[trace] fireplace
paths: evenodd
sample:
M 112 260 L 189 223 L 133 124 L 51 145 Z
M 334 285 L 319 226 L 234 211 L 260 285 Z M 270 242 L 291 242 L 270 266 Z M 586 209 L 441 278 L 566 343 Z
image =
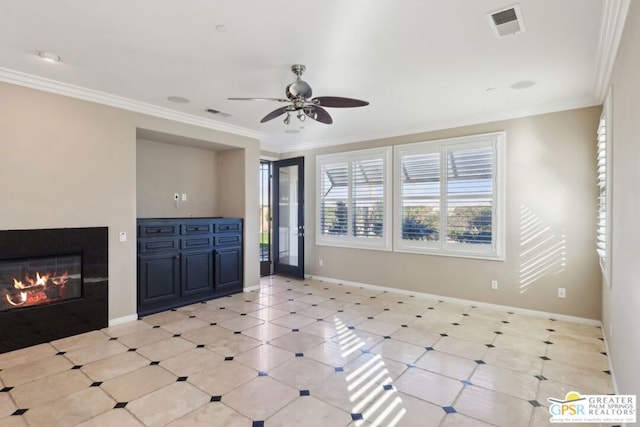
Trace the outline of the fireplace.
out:
M 78 228 L 0 231 L 0 353 L 106 327 L 108 322 L 108 229 L 104 227 Z

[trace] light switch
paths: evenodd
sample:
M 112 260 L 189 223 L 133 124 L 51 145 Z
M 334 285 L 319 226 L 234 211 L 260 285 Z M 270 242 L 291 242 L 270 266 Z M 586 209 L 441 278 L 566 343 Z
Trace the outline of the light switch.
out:
M 186 201 L 185 202 L 187 201 L 187 195 L 186 193 L 182 193 L 182 201 Z
M 121 242 L 125 242 L 127 240 L 127 236 L 126 232 L 120 232 L 119 235 L 119 241 Z

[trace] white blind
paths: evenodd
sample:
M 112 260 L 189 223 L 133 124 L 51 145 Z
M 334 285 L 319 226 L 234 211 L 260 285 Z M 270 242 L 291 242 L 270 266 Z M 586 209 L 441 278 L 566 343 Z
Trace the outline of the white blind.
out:
M 398 146 L 394 147 L 396 184 L 395 203 L 396 215 L 394 225 L 394 249 L 398 251 L 472 257 L 503 258 L 504 224 L 502 217 L 504 210 L 504 186 L 502 169 L 504 162 L 504 133 L 494 133 Z
M 447 242 L 482 244 L 492 244 L 493 175 L 493 150 L 491 146 L 474 148 L 460 149 L 453 148 L 446 151 L 447 171 L 447 190 L 446 195 L 447 223 Z
M 440 217 L 440 154 L 439 150 L 435 152 L 403 156 L 400 161 L 402 182 L 401 213 L 402 239 L 412 241 L 439 241 Z
M 603 115 L 600 120 L 597 135 L 597 180 L 599 191 L 597 219 L 597 251 L 603 264 L 606 259 L 607 221 L 607 156 L 606 117 Z
M 332 164 L 321 164 L 320 171 L 320 234 L 325 235 L 348 235 L 348 184 L 349 180 L 348 167 L 348 163 L 344 162 L 340 162 Z
M 389 202 L 391 183 L 390 171 L 391 167 L 391 147 L 385 147 L 378 149 L 364 150 L 317 157 L 318 203 L 318 213 L 319 217 L 316 242 L 323 245 L 391 250 L 390 226 L 391 206 Z
M 357 160 L 352 163 L 352 195 L 353 217 L 353 236 L 372 238 L 383 238 L 384 208 L 384 161 L 381 157 L 375 159 L 361 160 Z

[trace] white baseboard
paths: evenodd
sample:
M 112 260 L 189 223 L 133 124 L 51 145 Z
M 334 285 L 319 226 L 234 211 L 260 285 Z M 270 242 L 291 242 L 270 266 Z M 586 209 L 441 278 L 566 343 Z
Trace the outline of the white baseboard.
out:
M 255 284 L 257 285 L 250 286 L 246 286 L 243 288 L 243 292 L 247 293 L 248 292 L 256 291 L 260 289 L 260 284 Z
M 390 292 L 406 295 L 412 295 L 416 297 L 435 299 L 441 300 L 446 302 L 469 305 L 496 310 L 513 312 L 513 313 L 535 317 L 548 318 L 592 326 L 602 326 L 602 322 L 598 320 L 547 312 L 489 303 L 457 298 L 425 293 L 406 290 L 343 280 L 315 275 L 307 275 L 308 278 L 334 283 L 341 283 L 347 285 L 361 287 L 368 289 Z
M 109 320 L 108 324 L 110 327 L 133 321 L 138 320 L 138 316 L 137 314 L 133 314 L 131 315 L 125 316 L 112 319 Z

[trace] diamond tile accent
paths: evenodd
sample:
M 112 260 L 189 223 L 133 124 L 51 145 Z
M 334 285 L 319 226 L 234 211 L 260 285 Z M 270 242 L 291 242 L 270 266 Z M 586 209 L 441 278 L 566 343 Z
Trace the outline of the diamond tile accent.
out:
M 540 356 L 540 359 L 547 361 L 551 360 L 551 359 L 545 356 Z
M 234 357 L 232 356 L 228 356 L 223 359 L 226 361 L 230 361 L 234 360 Z
M 1 389 L 0 392 L 8 392 L 14 388 L 15 387 L 5 387 Z
M 541 381 L 544 381 L 548 379 L 542 375 L 536 375 L 535 378 Z
M 475 361 L 478 365 L 482 365 L 487 363 L 482 360 L 475 360 Z
M 300 390 L 300 396 L 310 396 L 310 391 L 308 390 Z
M 344 368 L 342 367 L 336 367 L 335 370 L 335 372 L 344 372 Z
M 393 386 L 390 384 L 386 384 L 382 386 L 385 391 L 389 391 L 393 390 Z
M 83 365 L 75 365 L 70 369 L 76 370 L 82 368 Z
M 536 400 L 528 400 L 529 403 L 534 407 L 538 407 L 543 406 Z
M 124 408 L 127 406 L 128 402 L 117 402 L 113 409 L 117 409 Z
M 353 413 L 352 412 L 351 417 L 353 421 L 363 420 L 364 418 L 362 414 L 360 413 Z
M 94 382 L 89 386 L 92 387 L 98 387 L 104 382 Z
M 253 427 L 264 427 L 264 421 L 253 421 L 252 426 Z
M 150 362 L 151 367 L 152 366 L 155 365 L 159 365 L 160 363 L 160 361 L 154 361 Z
M 448 414 L 453 414 L 457 412 L 454 407 L 449 406 L 445 406 L 447 407 L 443 407 L 443 410 Z
M 27 412 L 28 410 L 28 408 L 24 409 L 18 409 L 14 411 L 11 415 L 14 416 L 20 416 Z
M 222 398 L 222 396 L 218 395 L 214 396 L 212 396 L 210 400 L 210 402 L 220 402 Z

